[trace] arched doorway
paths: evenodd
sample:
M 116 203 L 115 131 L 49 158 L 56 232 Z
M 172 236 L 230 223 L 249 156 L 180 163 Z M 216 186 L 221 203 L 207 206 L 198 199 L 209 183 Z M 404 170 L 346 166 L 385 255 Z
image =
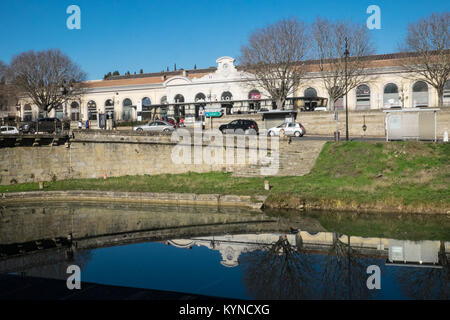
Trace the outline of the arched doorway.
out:
M 413 107 L 428 107 L 429 102 L 428 101 L 428 85 L 423 81 L 417 81 L 413 86 Z
M 114 101 L 111 99 L 107 99 L 109 100 L 106 100 L 104 105 L 105 107 L 105 111 L 106 119 L 113 119 L 115 118 L 114 109 Z
M 365 84 L 361 84 L 363 85 L 359 85 L 356 89 L 356 110 L 365 110 L 370 109 L 370 94 L 371 94 L 369 86 Z
M 24 109 L 23 117 L 23 121 L 32 121 L 33 119 L 32 113 L 32 109 L 30 104 L 25 104 Z
M 260 100 L 261 98 L 261 94 L 259 90 L 255 89 L 254 89 L 250 91 L 248 95 L 248 99 L 252 101 L 249 102 L 249 111 L 252 112 L 257 112 L 261 108 L 261 104 Z
M 97 106 L 95 101 L 91 100 L 87 103 L 88 119 L 91 120 L 97 120 Z
M 153 119 L 152 118 L 152 112 L 151 101 L 149 97 L 145 97 L 141 99 L 142 111 L 142 120 L 144 121 Z
M 185 106 L 183 105 L 175 105 L 174 108 L 174 115 L 177 122 L 178 123 L 181 118 L 185 119 Z M 177 94 L 174 99 L 174 100 L 176 104 L 180 104 L 185 102 L 184 96 L 180 94 Z
M 204 109 L 206 105 L 204 102 L 206 102 L 206 96 L 202 93 L 197 93 L 195 97 L 195 103 L 196 101 L 195 108 L 195 119 L 196 121 L 200 121 L 202 120 L 202 116 L 200 114 L 200 110 L 204 110 Z
M 122 105 L 122 113 L 121 117 L 123 121 L 128 121 L 132 120 L 133 112 L 132 102 L 131 99 L 127 98 L 123 100 Z
M 383 100 L 383 107 L 386 108 L 397 107 L 401 107 L 401 105 L 399 99 L 399 92 L 398 87 L 397 85 L 393 83 L 389 83 L 384 87 Z
M 309 87 L 304 92 L 304 106 L 305 110 L 314 110 L 317 106 L 317 100 L 314 98 L 317 98 L 317 92 L 315 88 Z
M 222 103 L 221 105 L 226 111 L 226 113 L 227 115 L 232 114 L 233 103 L 232 100 L 232 96 L 231 92 L 227 91 L 226 91 L 222 93 L 221 98 Z
M 71 119 L 72 121 L 76 121 L 80 120 L 80 107 L 78 103 L 79 102 L 73 101 L 70 106 L 71 108 Z
M 163 119 L 167 117 L 168 109 L 168 107 L 163 105 L 168 105 L 167 96 L 162 96 L 160 100 L 161 107 L 160 108 L 160 115 L 161 119 Z

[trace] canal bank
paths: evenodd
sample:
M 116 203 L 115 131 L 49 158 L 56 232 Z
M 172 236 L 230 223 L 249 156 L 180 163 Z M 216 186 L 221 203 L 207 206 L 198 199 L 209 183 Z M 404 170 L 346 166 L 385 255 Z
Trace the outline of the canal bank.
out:
M 97 192 L 97 196 L 115 201 L 126 201 L 129 196 L 131 201 L 152 201 L 159 202 L 216 205 L 258 207 L 263 203 L 265 208 L 370 212 L 391 212 L 433 214 L 448 214 L 450 210 L 450 145 L 445 143 L 399 142 L 367 142 L 353 141 L 339 143 L 329 142 L 325 144 L 310 173 L 302 176 L 269 176 L 237 177 L 229 172 L 216 172 L 144 175 L 139 175 L 89 179 L 70 179 L 58 181 L 46 181 L 40 191 L 38 183 L 13 184 L 0 186 L 1 202 L 11 201 L 15 196 L 19 202 L 28 197 L 46 197 L 50 200 L 60 192 L 59 196 L 76 201 L 78 192 Z M 92 194 L 84 194 L 92 198 Z

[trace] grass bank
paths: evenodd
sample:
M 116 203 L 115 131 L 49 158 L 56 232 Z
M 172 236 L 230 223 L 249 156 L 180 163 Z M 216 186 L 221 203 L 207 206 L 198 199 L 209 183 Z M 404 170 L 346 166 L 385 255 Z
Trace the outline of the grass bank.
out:
M 450 210 L 450 144 L 440 144 L 413 142 L 394 142 L 388 143 L 354 142 L 326 143 L 311 173 L 301 177 L 265 177 L 248 178 L 234 177 L 229 173 L 220 172 L 132 176 L 103 179 L 77 179 L 49 182 L 45 182 L 45 190 L 93 190 L 143 192 L 212 193 L 246 195 L 269 195 L 265 205 L 272 208 L 351 210 L 349 211 L 378 211 L 427 213 L 431 212 L 446 213 Z M 0 186 L 0 192 L 10 192 L 38 190 L 38 183 L 29 183 L 4 186 Z M 264 179 L 270 180 L 271 191 L 264 190 Z

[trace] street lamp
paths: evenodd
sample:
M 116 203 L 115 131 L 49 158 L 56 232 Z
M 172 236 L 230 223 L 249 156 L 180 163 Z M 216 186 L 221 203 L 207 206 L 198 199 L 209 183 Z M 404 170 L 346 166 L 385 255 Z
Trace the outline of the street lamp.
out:
M 64 80 L 62 84 L 61 83 L 60 91 L 62 95 L 64 98 L 64 118 L 66 118 L 68 117 L 67 112 L 67 96 L 73 92 L 73 89 L 72 80 L 67 86 Z
M 348 62 L 347 62 L 349 54 L 348 45 L 348 40 L 346 36 L 345 41 L 345 49 L 344 53 L 345 69 L 345 95 L 346 95 L 345 99 L 346 119 L 346 141 L 350 140 L 349 139 L 348 122 L 348 91 L 347 93 L 348 85 L 347 65 Z
M 18 116 L 18 120 L 21 121 L 21 104 L 19 103 L 17 103 L 16 108 Z

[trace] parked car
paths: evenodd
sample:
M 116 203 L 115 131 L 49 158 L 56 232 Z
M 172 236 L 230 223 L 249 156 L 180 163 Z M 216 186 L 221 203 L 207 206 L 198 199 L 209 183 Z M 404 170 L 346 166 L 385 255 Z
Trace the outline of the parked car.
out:
M 15 127 L 11 126 L 1 126 L 0 129 L 1 134 L 19 134 L 19 130 Z
M 254 134 L 259 134 L 259 131 L 257 123 L 252 120 L 238 119 L 227 124 L 221 125 L 218 129 L 224 134 Z
M 306 131 L 302 124 L 293 122 L 291 123 L 283 123 L 278 126 L 274 127 L 271 128 L 267 130 L 267 134 L 270 136 L 279 136 L 283 134 L 288 136 L 292 136 L 301 137 L 305 134 L 306 134 Z
M 34 134 L 35 132 L 54 133 L 61 133 L 63 129 L 68 131 L 70 128 L 70 123 L 64 123 L 60 119 L 56 118 L 46 118 L 42 118 L 23 124 L 20 128 L 20 132 Z
M 153 121 L 143 125 L 133 126 L 133 131 L 141 132 L 145 131 L 156 132 L 163 132 L 167 133 L 175 130 L 176 126 L 167 122 L 159 120 L 155 121 Z

